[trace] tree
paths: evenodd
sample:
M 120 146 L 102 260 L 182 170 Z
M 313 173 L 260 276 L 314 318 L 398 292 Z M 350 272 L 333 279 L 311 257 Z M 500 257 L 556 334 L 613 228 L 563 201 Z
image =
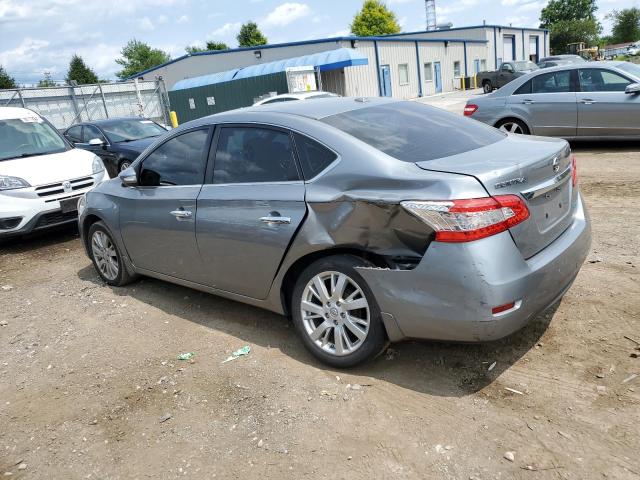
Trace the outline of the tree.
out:
M 0 65 L 0 89 L 6 89 L 17 88 L 17 85 L 13 77 L 10 76 L 6 71 L 2 65 Z
M 350 26 L 352 34 L 359 36 L 373 36 L 399 33 L 401 30 L 394 12 L 387 8 L 385 4 L 379 0 L 365 0 L 361 10 L 355 15 L 352 23 Z
M 636 7 L 632 7 L 618 11 L 614 10 L 606 16 L 613 22 L 611 39 L 611 43 L 616 44 L 620 43 L 633 42 L 640 40 L 640 8 Z
M 171 60 L 169 54 L 159 49 L 152 49 L 149 45 L 134 38 L 127 43 L 121 51 L 122 58 L 116 59 L 116 63 L 124 68 L 115 74 L 122 80 L 130 77 L 140 72 Z
M 259 29 L 257 24 L 253 21 L 249 21 L 241 26 L 241 28 L 236 38 L 240 47 L 247 47 L 264 45 L 268 42 L 266 37 L 262 33 Z
M 50 72 L 44 72 L 43 77 L 44 78 L 40 80 L 37 85 L 39 87 L 54 87 L 57 85 L 56 82 L 52 80 Z
M 66 82 L 69 84 L 74 80 L 80 85 L 98 83 L 98 78 L 94 71 L 89 67 L 87 66 L 82 58 L 76 54 L 74 54 L 70 62 L 66 78 Z
M 540 28 L 549 29 L 551 50 L 556 54 L 564 53 L 568 50 L 567 46 L 569 43 L 584 42 L 589 45 L 596 45 L 602 28 L 595 15 L 598 8 L 595 0 L 550 0 L 546 7 L 542 9 L 540 18 L 541 22 Z
M 186 52 L 190 54 L 208 51 L 228 50 L 229 46 L 224 42 L 208 41 L 205 47 L 189 46 L 185 48 Z

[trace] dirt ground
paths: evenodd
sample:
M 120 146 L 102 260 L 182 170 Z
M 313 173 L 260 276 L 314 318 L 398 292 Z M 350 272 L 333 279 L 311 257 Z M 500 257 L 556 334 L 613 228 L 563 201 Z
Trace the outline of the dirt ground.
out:
M 74 227 L 0 245 L 0 477 L 7 478 L 90 479 L 196 478 L 200 479 L 327 478 L 549 479 L 640 478 L 640 375 L 639 345 L 625 336 L 640 342 L 640 146 L 626 144 L 575 144 L 581 184 L 593 222 L 593 248 L 574 285 L 560 303 L 510 338 L 492 344 L 466 345 L 408 342 L 392 346 L 392 350 L 370 363 L 349 371 L 336 371 L 317 362 L 303 349 L 287 319 L 255 308 L 146 278 L 125 288 L 108 288 L 99 279 L 82 249 Z M 222 364 L 231 352 L 250 344 L 250 355 Z M 181 352 L 196 352 L 193 362 L 176 360 Z M 513 462 L 503 457 L 513 451 Z

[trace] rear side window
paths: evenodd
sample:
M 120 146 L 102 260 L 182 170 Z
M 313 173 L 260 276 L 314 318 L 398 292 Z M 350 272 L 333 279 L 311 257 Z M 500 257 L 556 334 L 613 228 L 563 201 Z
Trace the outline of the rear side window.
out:
M 265 183 L 287 181 L 295 181 L 300 179 L 293 154 L 290 135 L 285 132 L 270 129 L 250 127 L 223 127 L 220 132 L 215 156 L 213 180 L 213 184 L 244 183 Z
M 540 93 L 564 93 L 572 91 L 571 82 L 571 72 L 567 70 L 539 75 L 535 77 L 530 81 L 532 82 L 531 89 L 532 89 L 531 93 L 535 94 Z
M 205 151 L 208 135 L 208 128 L 185 133 L 175 137 L 164 143 L 155 150 L 143 161 L 140 173 L 140 184 L 144 186 L 167 186 L 190 185 L 200 185 L 204 183 L 205 164 L 206 160 Z
M 399 160 L 410 162 L 426 161 L 463 153 L 495 143 L 505 138 L 505 134 L 484 124 L 432 107 L 415 102 L 395 102 L 346 112 L 324 118 L 322 121 L 345 132 L 350 135 Z
M 311 179 L 328 167 L 338 157 L 335 153 L 321 145 L 317 142 L 303 135 L 294 132 L 294 137 L 297 151 L 305 179 Z

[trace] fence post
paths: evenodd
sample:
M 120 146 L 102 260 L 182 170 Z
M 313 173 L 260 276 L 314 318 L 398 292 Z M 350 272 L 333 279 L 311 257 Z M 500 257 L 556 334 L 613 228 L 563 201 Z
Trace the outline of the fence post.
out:
M 21 101 L 21 103 L 23 108 L 27 108 L 26 107 L 25 101 L 20 89 L 18 89 L 17 92 L 19 97 Z
M 101 96 L 105 113 L 107 119 L 109 118 L 109 114 L 107 106 L 105 97 L 101 84 L 98 84 L 99 89 Z
M 170 113 L 169 114 L 170 108 L 168 94 L 166 90 L 166 86 L 162 77 L 156 77 L 156 89 L 159 95 L 160 104 L 165 125 L 169 125 L 172 121 Z
M 77 104 L 77 101 L 75 93 L 75 87 L 71 86 L 69 89 L 73 107 L 75 112 L 75 116 L 73 120 L 72 119 L 72 124 L 76 122 L 74 121 L 80 117 L 80 111 Z
M 138 83 L 138 78 L 134 79 L 134 85 L 137 99 L 138 103 L 138 116 L 143 116 L 144 111 L 144 107 L 142 101 L 142 99 Z

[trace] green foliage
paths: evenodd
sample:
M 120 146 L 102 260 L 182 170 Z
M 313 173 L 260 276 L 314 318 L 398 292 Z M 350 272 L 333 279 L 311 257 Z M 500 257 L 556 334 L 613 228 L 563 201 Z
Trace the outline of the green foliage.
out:
M 355 15 L 352 23 L 350 26 L 352 34 L 359 36 L 372 36 L 399 33 L 401 30 L 394 12 L 387 8 L 385 4 L 379 0 L 365 0 L 361 10 Z
M 6 89 L 17 88 L 17 85 L 13 77 L 10 76 L 6 71 L 2 65 L 0 65 L 0 89 Z
M 128 42 L 121 51 L 122 58 L 116 59 L 116 62 L 124 68 L 116 74 L 120 79 L 125 79 L 147 69 L 157 66 L 170 60 L 170 56 L 165 52 L 159 49 L 152 49 L 149 45 L 134 38 Z
M 44 77 L 38 82 L 37 86 L 40 87 L 53 87 L 57 86 L 56 82 L 52 80 L 50 72 L 44 72 Z
M 541 23 L 540 27 L 550 29 L 550 48 L 555 55 L 568 52 L 568 43 L 584 42 L 589 46 L 597 44 L 602 28 L 595 15 L 598 8 L 595 0 L 550 0 L 546 7 L 542 9 L 540 19 Z
M 79 85 L 88 84 L 93 84 L 98 83 L 98 77 L 92 69 L 86 65 L 83 59 L 79 55 L 74 54 L 70 62 L 66 78 L 66 81 L 69 85 L 74 79 Z
M 241 26 L 240 32 L 238 34 L 236 38 L 240 47 L 245 47 L 258 46 L 267 44 L 267 39 L 262 33 L 259 29 L 257 24 L 253 21 L 249 21 Z
M 613 22 L 611 39 L 611 43 L 616 44 L 621 43 L 634 42 L 640 39 L 640 8 L 636 7 L 632 7 L 618 11 L 614 10 L 606 16 Z
M 224 42 L 208 41 L 205 47 L 189 46 L 185 48 L 186 52 L 190 54 L 208 51 L 228 50 L 229 46 Z

